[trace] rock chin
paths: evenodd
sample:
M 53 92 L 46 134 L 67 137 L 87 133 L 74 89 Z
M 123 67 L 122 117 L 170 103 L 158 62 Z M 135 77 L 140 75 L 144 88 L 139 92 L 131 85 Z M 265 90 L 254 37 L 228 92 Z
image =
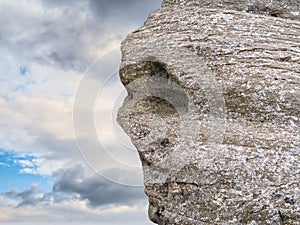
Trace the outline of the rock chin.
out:
M 149 216 L 152 221 L 159 224 L 250 224 L 279 224 L 300 225 L 300 219 L 300 93 L 300 1 L 266 0 L 164 0 L 161 9 L 150 14 L 144 26 L 128 35 L 122 44 L 122 63 L 119 75 L 129 94 L 118 113 L 118 122 L 128 134 L 139 153 L 143 166 L 145 191 L 149 199 Z

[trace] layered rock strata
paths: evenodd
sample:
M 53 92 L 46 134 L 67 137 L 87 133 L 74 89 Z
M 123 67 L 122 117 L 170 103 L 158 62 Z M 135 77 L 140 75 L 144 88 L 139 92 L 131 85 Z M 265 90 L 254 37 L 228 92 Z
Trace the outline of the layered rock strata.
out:
M 120 71 L 121 80 L 127 89 L 128 95 L 118 113 L 118 121 L 131 138 L 139 153 L 143 166 L 145 182 L 145 191 L 149 198 L 149 216 L 152 221 L 159 224 L 221 224 L 273 224 L 300 225 L 300 219 L 300 13 L 300 1 L 266 0 L 164 0 L 161 9 L 150 14 L 144 26 L 128 35 L 122 44 L 122 65 Z

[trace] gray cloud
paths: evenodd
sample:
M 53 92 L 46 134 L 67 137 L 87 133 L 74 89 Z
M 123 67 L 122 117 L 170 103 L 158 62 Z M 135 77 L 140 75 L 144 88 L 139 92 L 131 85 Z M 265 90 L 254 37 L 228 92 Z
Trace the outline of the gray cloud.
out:
M 37 194 L 38 186 L 36 185 L 32 185 L 30 188 L 25 190 L 21 192 L 17 192 L 16 190 L 13 190 L 9 192 L 4 193 L 4 196 L 7 197 L 15 199 L 20 199 L 18 204 L 17 207 L 27 206 L 29 205 L 34 206 L 39 203 L 42 199 L 41 197 L 37 197 L 36 194 Z
M 92 225 L 100 224 L 113 225 L 117 225 L 121 224 L 126 225 L 134 225 L 132 224 L 140 225 L 153 224 L 147 219 L 146 210 L 146 201 L 138 203 L 135 205 L 127 206 L 117 205 L 119 204 L 102 207 L 92 208 L 85 207 L 84 202 L 66 194 L 56 193 L 56 197 L 52 192 L 41 197 L 36 195 L 37 188 L 33 187 L 20 193 L 13 191 L 0 195 L 0 206 L 1 210 L 0 223 L 7 224 L 13 222 L 13 224 L 31 225 L 32 224 L 56 224 L 61 225 L 74 224 L 78 225 L 82 223 Z M 31 201 L 25 200 L 16 207 L 13 206 L 18 203 L 10 198 L 18 199 L 19 198 L 28 199 Z M 54 198 L 60 198 L 60 201 L 53 201 Z
M 123 186 L 118 184 L 113 183 L 99 176 L 87 176 L 82 166 L 78 165 L 70 169 L 64 171 L 60 171 L 61 174 L 59 174 L 60 178 L 56 181 L 53 187 L 53 194 L 59 194 L 63 193 L 69 195 L 73 195 L 77 196 L 80 200 L 88 200 L 89 205 L 92 207 L 96 207 L 108 205 L 133 205 L 145 199 L 145 195 L 142 188 L 135 188 L 127 186 Z M 118 170 L 119 174 L 123 171 Z
M 0 13 L 2 22 L 0 26 L 1 31 L 1 42 L 0 46 L 7 49 L 9 53 L 13 55 L 17 59 L 23 60 L 25 59 L 30 63 L 34 62 L 42 64 L 46 64 L 52 66 L 58 66 L 63 69 L 83 70 L 86 66 L 88 60 L 90 60 L 85 48 L 88 43 L 85 43 L 84 36 L 88 30 L 87 25 L 91 22 L 83 15 L 87 13 L 82 10 L 78 2 L 73 4 L 74 8 L 62 7 L 55 9 L 45 7 L 40 10 L 35 10 L 30 8 L 22 10 L 24 6 L 20 4 L 0 4 Z M 100 30 L 96 35 L 100 35 Z
M 67 159 L 71 157 L 69 156 L 72 156 L 72 160 L 73 162 L 77 162 L 82 161 L 82 158 L 79 151 L 75 141 L 74 139 L 59 139 L 52 134 L 48 132 L 42 131 L 41 129 L 37 129 L 33 131 L 32 130 L 33 135 L 39 135 L 36 139 L 36 152 L 37 152 L 39 148 L 44 148 L 43 149 L 41 153 L 46 151 L 47 155 L 47 159 L 59 160 L 60 159 Z
M 161 0 L 125 0 L 127 1 L 121 0 L 76 0 L 75 2 L 80 2 L 86 4 L 91 10 L 91 15 L 97 18 L 102 18 L 102 21 L 97 22 L 103 22 L 103 18 L 107 22 L 114 22 L 118 21 L 123 25 L 129 22 L 132 22 L 136 24 L 143 21 L 145 19 L 149 12 L 155 10 L 159 8 L 161 4 Z M 74 6 L 70 6 L 70 2 L 67 0 L 42 0 L 43 4 L 48 7 L 60 7 L 65 6 L 72 7 Z
M 54 0 L 56 1 L 44 0 L 40 6 L 38 1 L 34 1 L 36 5 L 41 7 L 41 10 L 32 9 L 29 7 L 24 10 L 22 3 L 6 4 L 0 2 L 0 17 L 1 21 L 0 47 L 7 49 L 13 55 L 21 60 L 25 59 L 30 62 L 35 62 L 52 66 L 57 66 L 66 70 L 70 69 L 80 71 L 84 71 L 87 67 L 96 57 L 94 50 L 100 50 L 111 44 L 114 40 L 119 42 L 131 30 L 141 25 L 149 12 L 158 8 L 160 4 L 160 0 L 155 0 L 151 1 L 145 0 L 80 0 L 71 2 Z
M 98 17 L 104 18 L 108 18 L 112 21 L 117 21 L 123 24 L 130 22 L 134 22 L 141 21 L 145 20 L 149 12 L 158 9 L 161 3 L 161 0 L 125 0 L 127 1 L 121 0 L 89 0 L 91 8 Z
M 38 186 L 33 184 L 30 188 L 19 192 L 14 190 L 1 194 L 6 197 L 18 200 L 17 208 L 29 206 L 35 206 L 39 204 L 50 204 L 54 202 L 59 203 L 68 200 L 80 200 L 87 201 L 87 204 L 92 208 L 106 206 L 116 206 L 121 205 L 132 206 L 140 204 L 145 200 L 145 196 L 143 188 L 131 187 L 117 184 L 107 180 L 100 176 L 91 173 L 83 166 L 79 164 L 71 168 L 58 171 L 52 175 L 57 179 L 53 186 L 52 192 L 42 194 L 38 194 Z M 113 173 L 117 176 L 122 176 L 122 171 L 118 169 L 107 171 Z
M 36 68 L 36 65 L 47 66 L 42 71 L 34 71 L 19 80 L 20 84 L 24 85 L 24 79 L 31 78 L 30 83 L 35 84 L 37 78 L 31 75 L 36 74 L 42 81 L 45 77 L 43 72 L 54 73 L 58 71 L 64 73 L 68 70 L 83 71 L 98 57 L 103 53 L 117 46 L 127 33 L 142 25 L 149 12 L 159 7 L 161 0 L 81 0 L 74 1 L 60 0 L 0 1 L 0 47 L 2 54 L 0 69 L 0 78 L 8 79 L 12 86 L 16 85 L 19 77 L 10 76 L 21 67 Z M 62 110 L 53 111 L 53 106 L 46 102 L 31 105 L 28 101 L 25 107 L 18 108 L 15 100 L 11 103 L 12 108 L 0 106 L 6 110 L 10 118 L 15 126 L 8 126 L 14 137 L 24 136 L 24 130 L 29 133 L 23 138 L 29 142 L 19 140 L 9 143 L 10 148 L 22 152 L 21 147 L 31 152 L 43 161 L 37 161 L 37 168 L 40 167 L 47 172 L 66 166 L 66 169 L 57 171 L 54 175 L 55 183 L 51 192 L 44 194 L 39 193 L 39 188 L 35 185 L 21 192 L 14 190 L 0 195 L 17 201 L 15 209 L 1 208 L 1 212 L 12 220 L 17 221 L 24 225 L 24 215 L 29 222 L 35 220 L 31 214 L 31 206 L 35 206 L 36 211 L 42 210 L 36 221 L 44 222 L 46 213 L 50 212 L 51 216 L 58 216 L 55 220 L 75 218 L 80 218 L 80 221 L 87 221 L 91 218 L 95 221 L 101 220 L 106 224 L 115 224 L 112 222 L 117 220 L 116 224 L 125 224 L 124 220 L 133 221 L 137 224 L 144 224 L 146 219 L 145 207 L 146 205 L 145 196 L 142 188 L 134 188 L 119 185 L 89 173 L 83 166 L 76 166 L 68 169 L 71 164 L 51 165 L 50 161 L 59 161 L 70 160 L 72 164 L 82 162 L 74 141 L 68 137 L 61 137 L 60 133 L 66 132 L 60 126 L 47 129 L 48 124 L 53 125 L 54 116 L 44 116 L 41 120 L 37 120 L 35 115 L 48 114 L 39 110 L 45 107 L 50 115 L 58 115 Z M 86 210 L 87 214 L 81 215 L 83 209 L 71 208 L 68 203 L 85 201 L 93 208 L 110 209 L 110 207 L 128 206 L 121 216 L 118 210 L 110 212 L 103 218 L 103 214 L 95 215 L 93 210 Z M 125 171 L 116 169 L 107 171 L 107 175 L 125 179 Z M 24 114 L 24 125 L 12 115 L 16 112 Z M 67 81 L 63 80 L 52 81 L 60 85 L 74 82 L 71 76 Z M 57 129 L 56 136 L 48 130 Z M 4 97 L 12 93 L 3 92 Z M 61 123 L 65 122 L 66 118 L 62 117 Z M 25 114 L 30 108 L 32 112 Z M 28 88 L 33 89 L 33 84 Z M 8 139 L 2 137 L 2 141 Z M 40 174 L 48 174 L 36 171 Z M 132 211 L 126 211 L 128 207 Z M 131 178 L 136 179 L 134 174 Z M 52 77 L 47 75 L 47 79 Z M 63 107 L 67 104 L 63 102 Z M 30 137 L 34 137 L 33 142 Z M 138 210 L 139 215 L 135 215 Z M 131 222 L 127 224 L 135 224 Z

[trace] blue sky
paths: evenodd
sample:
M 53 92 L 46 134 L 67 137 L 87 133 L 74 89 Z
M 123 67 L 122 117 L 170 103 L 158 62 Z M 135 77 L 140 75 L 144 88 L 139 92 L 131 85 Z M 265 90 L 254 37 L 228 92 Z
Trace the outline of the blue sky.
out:
M 160 7 L 161 0 L 78 0 L 74 1 L 58 0 L 0 0 L 0 153 L 0 224 L 70 224 L 141 225 L 152 224 L 147 217 L 147 199 L 143 191 L 141 169 L 137 154 L 127 137 L 115 121 L 116 110 L 121 103 L 126 93 L 118 78 L 116 71 L 112 74 L 104 68 L 119 68 L 119 61 L 114 57 L 109 57 L 107 53 L 119 51 L 121 41 L 132 31 L 142 25 L 148 14 Z M 73 110 L 76 94 L 80 91 L 83 97 L 90 98 L 89 90 L 78 89 L 90 72 L 96 74 L 87 83 L 105 85 L 93 109 L 97 140 L 90 137 L 88 129 L 79 134 L 74 132 Z M 85 126 L 88 117 L 84 112 L 86 103 L 82 102 L 77 109 L 77 124 Z M 96 155 L 87 162 L 83 159 L 82 152 L 96 149 Z M 78 149 L 78 142 L 86 144 L 86 149 Z M 110 158 L 105 161 L 104 156 L 108 154 Z
M 10 151 L 0 150 L 0 176 L 2 181 L 6 181 L 0 183 L 0 190 L 5 191 L 13 189 L 19 190 L 23 190 L 29 187 L 33 184 L 37 184 L 40 188 L 40 191 L 46 192 L 51 190 L 53 184 L 53 180 L 46 176 L 43 176 L 39 174 L 35 174 L 31 172 L 27 174 L 26 170 L 35 170 L 36 166 L 34 163 L 35 158 L 31 156 L 27 155 L 22 156 Z

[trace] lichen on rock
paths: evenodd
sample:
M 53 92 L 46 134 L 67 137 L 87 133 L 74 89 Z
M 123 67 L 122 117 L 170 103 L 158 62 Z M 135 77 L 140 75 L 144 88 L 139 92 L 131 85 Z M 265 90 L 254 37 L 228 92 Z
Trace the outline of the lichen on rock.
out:
M 118 121 L 127 133 L 138 150 L 143 166 L 146 193 L 149 198 L 149 216 L 152 221 L 159 224 L 241 224 L 300 225 L 300 219 L 300 64 L 300 1 L 266 0 L 164 0 L 161 9 L 150 14 L 144 26 L 128 35 L 122 44 L 122 63 L 120 71 L 120 77 L 129 94 L 118 113 Z

